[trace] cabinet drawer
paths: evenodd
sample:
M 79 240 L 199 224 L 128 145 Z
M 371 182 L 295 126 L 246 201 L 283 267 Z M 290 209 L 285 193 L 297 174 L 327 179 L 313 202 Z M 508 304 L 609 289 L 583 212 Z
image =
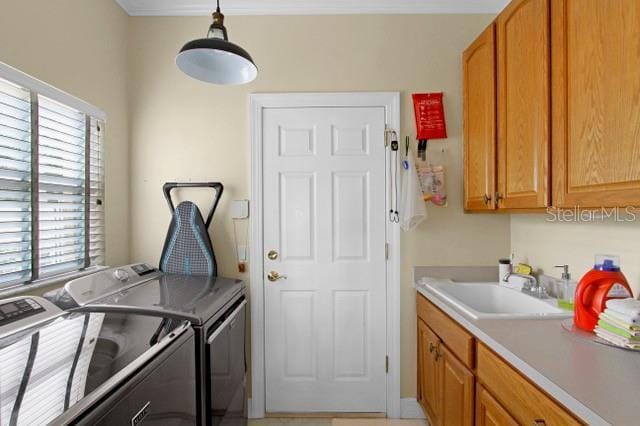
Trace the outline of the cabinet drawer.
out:
M 475 426 L 482 426 L 501 425 L 506 426 L 518 426 L 518 424 L 505 408 L 501 405 L 495 399 L 485 388 L 480 385 L 477 386 L 476 401 L 476 417 Z
M 477 376 L 482 383 L 520 424 L 528 425 L 535 424 L 560 425 L 577 425 L 581 424 L 563 408 L 517 372 L 512 367 L 483 345 L 478 343 L 477 366 Z
M 417 296 L 417 315 L 421 319 L 434 331 L 451 351 L 457 357 L 464 363 L 466 367 L 473 369 L 474 365 L 474 337 L 470 334 L 429 301 L 425 297 L 418 293 Z

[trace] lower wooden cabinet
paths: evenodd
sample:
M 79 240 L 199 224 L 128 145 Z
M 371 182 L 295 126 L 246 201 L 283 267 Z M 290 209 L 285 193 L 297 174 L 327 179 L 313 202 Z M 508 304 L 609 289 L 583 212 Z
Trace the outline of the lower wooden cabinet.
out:
M 419 384 L 419 401 L 424 409 L 435 425 L 435 419 L 440 417 L 441 403 L 439 383 L 440 379 L 440 370 L 436 352 L 441 342 L 437 336 L 423 321 L 418 320 L 418 344 Z
M 476 426 L 519 426 L 516 421 L 503 406 L 501 406 L 489 392 L 485 388 L 478 384 L 477 388 L 476 403 L 477 407 L 476 412 Z
M 417 297 L 418 361 L 418 399 L 432 426 L 483 425 L 578 425 L 582 423 L 563 407 L 527 379 L 523 375 L 484 345 L 459 324 L 419 293 Z
M 521 424 L 528 425 L 580 425 L 578 421 L 561 406 L 525 378 L 502 359 L 483 344 L 479 343 L 477 353 L 477 374 L 478 378 L 486 388 L 490 390 L 516 420 Z
M 474 398 L 474 385 L 475 379 L 473 373 L 444 345 L 442 341 L 422 320 L 418 320 L 418 343 L 419 395 L 418 399 L 430 420 L 431 425 L 450 425 L 471 426 L 473 422 Z
M 475 378 L 472 372 L 467 369 L 453 354 L 446 346 L 442 345 L 439 352 L 441 358 L 442 370 L 441 390 L 442 394 L 441 425 L 472 425 L 474 418 L 474 388 Z

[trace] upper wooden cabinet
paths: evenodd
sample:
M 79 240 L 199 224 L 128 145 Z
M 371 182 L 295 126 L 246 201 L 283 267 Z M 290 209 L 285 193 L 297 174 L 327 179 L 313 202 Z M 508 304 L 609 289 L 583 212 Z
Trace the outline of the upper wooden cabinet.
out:
M 484 204 L 483 192 L 492 185 L 487 158 L 491 152 L 491 127 L 484 127 L 495 110 L 487 103 L 493 83 L 489 77 L 490 50 L 487 46 L 495 25 L 496 64 L 496 105 L 495 128 L 496 194 L 498 210 L 519 211 L 541 210 L 550 205 L 563 208 L 584 207 L 606 207 L 640 205 L 640 57 L 640 1 L 634 0 L 514 0 L 464 54 L 465 140 L 465 208 L 471 211 L 492 210 L 492 206 Z M 484 91 L 478 88 L 478 79 L 485 79 Z M 485 58 L 482 66 L 476 56 Z
M 636 0 L 552 0 L 553 91 L 553 165 L 554 205 L 561 207 L 606 207 L 640 205 L 640 2 Z
M 536 209 L 547 207 L 550 201 L 549 169 L 550 141 L 550 35 L 549 0 L 516 0 L 509 5 L 493 24 L 489 26 L 463 54 L 465 165 L 464 179 L 465 209 L 469 211 Z
M 549 205 L 550 100 L 550 57 L 549 0 L 515 0 L 497 18 L 498 94 L 497 98 L 498 110 L 498 206 L 507 209 L 531 208 L 543 208 Z
M 496 83 L 495 60 L 495 25 L 491 24 L 481 35 L 463 54 L 464 113 L 464 135 L 465 145 L 464 172 L 465 210 L 495 210 L 496 173 L 495 169 L 496 157 Z

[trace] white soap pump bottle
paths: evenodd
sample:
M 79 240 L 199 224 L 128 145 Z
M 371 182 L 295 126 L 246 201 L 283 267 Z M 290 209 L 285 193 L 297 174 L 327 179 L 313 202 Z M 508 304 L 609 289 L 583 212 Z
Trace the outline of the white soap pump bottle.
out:
M 569 311 L 573 311 L 574 309 L 575 294 L 577 286 L 577 282 L 571 279 L 571 275 L 569 272 L 569 265 L 556 265 L 555 268 L 562 268 L 563 270 L 558 287 L 557 302 L 559 308 Z

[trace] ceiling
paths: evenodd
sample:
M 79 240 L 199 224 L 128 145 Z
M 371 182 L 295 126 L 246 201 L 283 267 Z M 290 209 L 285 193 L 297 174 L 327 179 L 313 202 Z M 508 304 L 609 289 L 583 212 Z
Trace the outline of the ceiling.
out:
M 462 13 L 496 13 L 503 9 L 510 0 L 221 0 L 221 8 L 226 15 L 302 15 L 325 14 L 367 14 Z M 209 15 L 215 7 L 215 0 L 115 0 L 130 16 L 188 16 Z

